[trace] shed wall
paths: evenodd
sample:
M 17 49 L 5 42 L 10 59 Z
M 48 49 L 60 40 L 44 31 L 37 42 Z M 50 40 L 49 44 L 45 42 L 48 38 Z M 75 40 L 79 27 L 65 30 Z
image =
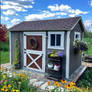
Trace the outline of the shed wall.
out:
M 80 32 L 81 34 L 81 40 L 82 38 L 82 33 L 83 35 L 80 25 L 79 24 L 79 22 L 71 32 L 70 37 L 71 41 L 70 39 L 70 68 L 69 72 L 70 70 L 69 74 L 70 76 L 73 72 L 74 73 L 75 70 L 79 67 L 80 67 L 81 63 L 81 55 L 79 54 L 74 54 L 73 41 L 74 43 L 74 33 L 76 32 Z
M 64 49 L 63 50 L 61 49 L 52 49 L 48 48 L 48 32 L 46 32 L 46 71 L 47 73 L 47 66 L 48 58 L 48 54 L 47 53 L 50 51 L 61 51 L 65 53 L 65 57 L 63 62 L 62 60 L 62 77 L 65 78 L 66 66 L 66 40 L 67 32 L 64 31 Z M 53 32 L 57 32 L 59 31 L 55 31 Z
M 11 32 L 11 64 L 13 64 L 15 52 L 15 40 L 18 39 L 19 41 L 19 50 L 20 58 L 19 59 L 21 63 L 21 68 L 23 65 L 23 32 Z

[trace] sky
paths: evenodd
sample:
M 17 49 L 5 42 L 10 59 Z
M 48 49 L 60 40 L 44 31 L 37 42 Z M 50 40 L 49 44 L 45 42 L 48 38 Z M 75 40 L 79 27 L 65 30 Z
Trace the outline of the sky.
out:
M 42 20 L 52 19 L 65 18 L 79 16 L 81 16 L 86 29 L 90 30 L 91 32 L 92 30 L 92 0 L 1 0 L 0 4 L 1 12 L 1 23 L 3 24 L 7 24 L 5 25 L 9 28 L 23 21 L 27 21 Z

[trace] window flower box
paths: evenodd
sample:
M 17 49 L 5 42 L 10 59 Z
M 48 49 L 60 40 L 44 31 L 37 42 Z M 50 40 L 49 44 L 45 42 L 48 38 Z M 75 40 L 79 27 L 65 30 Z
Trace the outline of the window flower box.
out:
M 52 58 L 50 57 L 54 58 L 58 58 L 57 59 L 62 57 L 63 59 L 64 57 L 64 53 L 61 51 L 49 51 L 48 53 L 48 57 Z

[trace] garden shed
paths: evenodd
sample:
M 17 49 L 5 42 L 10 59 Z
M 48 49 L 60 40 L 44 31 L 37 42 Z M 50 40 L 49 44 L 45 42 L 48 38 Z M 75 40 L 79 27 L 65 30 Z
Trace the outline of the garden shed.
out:
M 69 79 L 72 74 L 81 66 L 81 55 L 77 53 L 74 52 L 74 48 L 73 43 L 75 40 L 76 39 L 82 40 L 83 34 L 84 30 L 85 32 L 84 26 L 82 22 L 82 18 L 80 17 L 72 17 L 70 18 L 64 18 L 60 19 L 46 20 L 28 21 L 24 21 L 14 26 L 9 29 L 10 37 L 10 63 L 12 64 L 14 59 L 15 47 L 15 40 L 18 39 L 19 41 L 19 51 L 20 55 L 19 59 L 20 59 L 21 68 L 25 67 L 34 71 L 40 72 L 43 73 L 47 73 L 48 71 L 48 66 L 49 56 L 53 56 L 52 57 L 60 55 L 63 59 L 59 62 L 62 62 L 62 65 L 59 67 L 61 67 L 62 77 Z M 56 62 L 58 61 L 56 57 Z M 58 65 L 57 63 L 56 65 Z

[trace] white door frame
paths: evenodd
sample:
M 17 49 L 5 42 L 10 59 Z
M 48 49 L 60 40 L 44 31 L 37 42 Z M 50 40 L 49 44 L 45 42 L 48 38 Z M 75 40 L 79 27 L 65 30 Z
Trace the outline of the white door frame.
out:
M 39 71 L 39 72 L 45 72 L 45 66 L 46 66 L 46 63 L 45 60 L 46 60 L 46 32 L 24 32 L 24 66 L 26 66 L 26 59 L 27 57 L 26 57 L 27 56 L 27 53 L 38 54 L 41 55 L 38 58 L 41 56 L 42 56 L 42 70 L 40 69 L 38 70 L 39 69 L 29 68 L 28 66 L 27 68 L 31 69 L 31 70 Z M 42 36 L 42 51 L 36 51 L 36 50 L 26 50 L 26 45 L 27 43 L 26 43 L 26 36 L 31 36 L 32 35 L 32 36 L 35 35 L 35 36 Z M 35 62 L 35 58 L 33 62 Z M 41 54 L 39 54 L 40 52 Z M 32 59 L 32 58 L 30 57 Z M 25 50 L 26 50 L 26 51 Z

